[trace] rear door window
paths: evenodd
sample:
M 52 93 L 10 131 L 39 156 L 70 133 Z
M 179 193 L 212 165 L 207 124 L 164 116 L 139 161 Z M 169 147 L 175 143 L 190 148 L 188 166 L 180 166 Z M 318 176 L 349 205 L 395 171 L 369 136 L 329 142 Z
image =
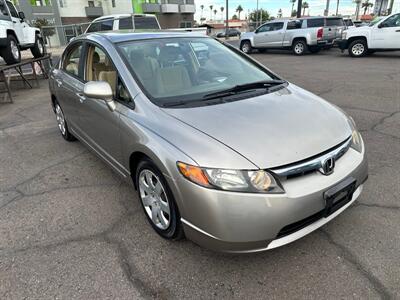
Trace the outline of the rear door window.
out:
M 314 18 L 310 19 L 307 19 L 307 27 L 310 28 L 320 27 L 324 27 L 324 19 L 322 18 Z
M 137 16 L 136 17 L 135 15 L 134 20 L 135 29 L 160 29 L 159 25 L 155 17 Z
M 275 31 L 283 29 L 284 24 L 283 22 L 279 22 L 277 23 L 273 23 L 273 27 L 272 25 L 271 31 Z
M 119 21 L 119 29 L 133 29 L 133 22 L 132 17 L 128 17 L 126 18 L 121 18 Z

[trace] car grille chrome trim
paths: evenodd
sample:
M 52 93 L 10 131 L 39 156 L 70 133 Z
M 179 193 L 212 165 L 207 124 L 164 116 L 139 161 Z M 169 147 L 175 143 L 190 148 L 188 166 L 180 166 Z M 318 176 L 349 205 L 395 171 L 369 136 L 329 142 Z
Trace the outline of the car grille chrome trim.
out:
M 290 177 L 301 176 L 305 174 L 310 173 L 314 171 L 318 171 L 322 169 L 323 164 L 327 159 L 332 158 L 336 161 L 341 157 L 347 152 L 351 145 L 352 140 L 351 136 L 338 146 L 328 152 L 314 158 L 298 163 L 292 164 L 286 167 L 281 167 L 269 169 L 278 176 L 283 177 Z

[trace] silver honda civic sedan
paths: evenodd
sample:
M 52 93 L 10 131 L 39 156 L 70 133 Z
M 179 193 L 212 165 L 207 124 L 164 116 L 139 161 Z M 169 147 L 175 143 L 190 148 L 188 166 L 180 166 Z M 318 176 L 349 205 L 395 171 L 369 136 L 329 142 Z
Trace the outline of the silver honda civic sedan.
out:
M 337 107 L 283 79 L 240 51 L 211 38 L 194 33 L 162 32 L 107 32 L 84 35 L 73 40 L 66 48 L 58 65 L 51 71 L 50 84 L 51 100 L 61 134 L 67 142 L 78 139 L 107 163 L 110 167 L 135 186 L 144 212 L 154 230 L 163 238 L 175 240 L 185 237 L 203 246 L 218 251 L 233 252 L 253 252 L 271 249 L 290 243 L 310 233 L 339 215 L 359 197 L 368 173 L 364 143 L 352 119 Z

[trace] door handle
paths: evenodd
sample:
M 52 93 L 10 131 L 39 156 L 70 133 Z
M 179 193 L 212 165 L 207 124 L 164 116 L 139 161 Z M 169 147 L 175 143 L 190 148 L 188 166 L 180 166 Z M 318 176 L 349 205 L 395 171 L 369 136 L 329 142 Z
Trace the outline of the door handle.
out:
M 78 97 L 80 102 L 82 103 L 86 100 L 86 96 L 84 94 L 80 93 L 76 93 L 76 94 Z
M 55 79 L 56 83 L 57 83 L 58 87 L 61 87 L 62 83 L 62 81 L 58 79 Z
M 400 32 L 400 30 L 396 30 L 396 32 Z
M 18 23 L 15 21 L 13 21 L 13 23 Z

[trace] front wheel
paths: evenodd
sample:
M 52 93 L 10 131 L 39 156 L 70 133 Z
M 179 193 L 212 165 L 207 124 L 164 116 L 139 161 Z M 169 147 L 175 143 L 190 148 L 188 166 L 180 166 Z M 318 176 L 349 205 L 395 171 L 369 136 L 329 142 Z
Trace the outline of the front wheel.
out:
M 242 42 L 240 47 L 241 51 L 247 54 L 251 54 L 253 49 L 250 42 L 249 41 L 245 41 L 243 42 Z
M 350 43 L 348 50 L 350 56 L 355 57 L 361 57 L 365 56 L 368 52 L 368 48 L 367 44 L 365 40 L 359 39 L 361 40 L 356 40 Z
M 31 52 L 34 57 L 37 58 L 43 57 L 45 54 L 45 48 L 44 43 L 42 39 L 39 35 L 36 35 L 35 42 L 34 46 L 31 48 Z
M 136 171 L 136 186 L 138 191 L 138 195 L 146 216 L 154 230 L 163 238 L 173 240 L 178 240 L 184 237 L 182 225 L 180 219 L 180 215 L 171 191 L 164 177 L 155 165 L 150 159 L 144 159 L 139 164 Z
M 307 50 L 308 47 L 307 46 L 306 42 L 302 40 L 297 40 L 299 41 L 295 41 L 292 47 L 292 50 L 294 54 L 300 56 L 304 54 Z
M 9 65 L 19 63 L 21 60 L 21 54 L 17 39 L 12 35 L 8 35 L 7 37 L 7 41 L 6 46 L 2 49 L 1 50 L 1 55 L 8 66 Z

